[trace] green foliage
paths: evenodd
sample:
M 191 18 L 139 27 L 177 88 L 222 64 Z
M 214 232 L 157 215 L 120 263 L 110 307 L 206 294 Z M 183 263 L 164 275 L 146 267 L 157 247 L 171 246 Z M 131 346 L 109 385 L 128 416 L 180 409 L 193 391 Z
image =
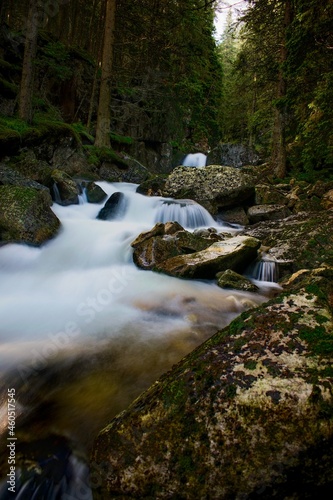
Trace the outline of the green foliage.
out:
M 42 69 L 50 74 L 50 76 L 55 77 L 61 81 L 68 80 L 72 75 L 72 69 L 70 65 L 70 53 L 67 47 L 62 43 L 58 41 L 49 41 L 45 46 L 41 47 L 36 60 L 35 64 Z
M 104 147 L 99 147 L 92 145 L 85 145 L 84 148 L 88 155 L 88 162 L 94 165 L 100 165 L 104 161 L 108 162 L 112 162 L 121 167 L 128 167 L 127 163 L 114 151 L 110 148 Z

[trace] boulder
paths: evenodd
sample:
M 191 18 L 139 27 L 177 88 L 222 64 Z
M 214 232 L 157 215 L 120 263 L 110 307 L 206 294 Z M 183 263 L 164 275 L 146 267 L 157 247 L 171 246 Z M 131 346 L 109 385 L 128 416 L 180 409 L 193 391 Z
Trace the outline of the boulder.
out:
M 9 185 L 5 186 L 0 186 L 0 240 L 3 242 L 10 242 L 27 243 L 35 245 L 39 245 L 56 235 L 60 226 L 60 222 L 50 207 L 50 198 L 48 193 L 42 190 L 38 190 L 28 187 L 14 186 Z
M 241 272 L 257 257 L 257 251 L 261 244 L 259 240 L 242 236 L 237 236 L 218 242 L 214 243 L 204 250 L 195 253 L 184 255 L 180 255 L 169 259 L 156 265 L 156 270 L 174 276 L 183 278 L 206 279 L 213 279 L 218 272 L 230 269 Z
M 136 192 L 137 192 L 144 195 L 153 196 L 162 196 L 162 193 L 165 187 L 166 180 L 166 176 L 164 175 L 156 175 L 152 177 L 143 182 L 137 187 Z
M 88 174 L 95 173 L 95 167 L 89 163 L 83 152 L 78 147 L 77 143 L 73 137 L 63 137 L 58 142 L 53 152 L 53 155 L 50 161 L 53 169 L 61 170 L 74 177 L 84 177 Z
M 299 283 L 262 306 L 243 313 L 228 326 L 187 356 L 162 377 L 102 430 L 95 442 L 92 454 L 92 464 L 103 464 L 97 487 L 94 491 L 94 499 L 115 498 L 147 498 L 166 499 L 175 498 L 223 500 L 253 498 L 291 498 L 296 499 L 329 498 L 333 481 L 333 386 L 332 357 L 333 353 L 332 314 L 332 270 L 319 269 L 309 274 Z
M 260 289 L 248 279 L 241 275 L 235 272 L 230 269 L 216 274 L 217 282 L 218 286 L 222 288 L 232 289 L 251 292 L 256 292 Z
M 65 206 L 72 204 L 79 204 L 79 199 L 80 189 L 76 182 L 66 173 L 60 170 L 54 170 L 51 175 L 54 182 L 53 188 L 54 200 L 59 204 Z
M 141 234 L 132 242 L 134 263 L 139 267 L 147 270 L 154 269 L 161 263 L 175 256 L 197 252 L 211 245 L 212 240 L 192 233 L 185 230 L 178 222 L 168 222 L 166 223 L 157 223 L 151 231 Z
M 99 212 L 96 218 L 102 220 L 112 220 L 121 218 L 124 214 L 126 210 L 127 204 L 125 196 L 122 192 L 117 192 L 112 194 L 106 202 L 104 206 Z
M 324 194 L 322 202 L 323 209 L 324 208 L 328 210 L 333 208 L 333 189 L 330 190 Z
M 169 175 L 165 186 L 164 195 L 176 198 L 188 198 L 196 201 L 207 209 L 211 214 L 217 214 L 221 208 L 241 205 L 252 200 L 254 196 L 254 188 L 256 181 L 256 177 L 253 173 L 245 172 L 241 169 L 237 169 L 230 167 L 212 165 L 204 168 L 182 167 L 178 167 Z
M 100 203 L 104 201 L 107 197 L 107 195 L 102 188 L 93 182 L 89 182 L 86 187 L 86 191 L 87 201 L 90 203 Z
M 51 187 L 52 183 L 52 179 L 51 176 L 52 170 L 49 164 L 44 160 L 38 159 L 35 153 L 30 149 L 22 150 L 19 156 L 13 159 L 8 166 L 20 174 L 23 178 L 31 180 L 48 187 Z
M 49 189 L 44 185 L 41 184 L 30 178 L 27 178 L 10 166 L 4 163 L 0 163 L 0 185 L 11 185 L 15 186 L 28 187 L 39 190 L 43 191 L 48 194 L 49 198 L 49 204 L 52 205 L 52 200 Z
M 253 224 L 258 222 L 267 220 L 272 221 L 286 218 L 291 214 L 290 210 L 284 205 L 257 205 L 249 208 L 247 214 L 249 221 Z

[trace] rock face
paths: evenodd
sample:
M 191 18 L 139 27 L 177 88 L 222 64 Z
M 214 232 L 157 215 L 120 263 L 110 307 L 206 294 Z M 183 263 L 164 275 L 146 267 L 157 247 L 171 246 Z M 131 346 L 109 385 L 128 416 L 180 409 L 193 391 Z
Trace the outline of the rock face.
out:
M 207 161 L 207 165 L 215 164 L 220 165 L 225 165 L 234 167 L 239 168 L 243 166 L 250 165 L 256 165 L 260 162 L 260 158 L 258 154 L 252 149 L 247 146 L 242 144 L 226 143 L 222 143 L 211 151 L 208 155 Z
M 61 223 L 50 208 L 50 198 L 49 194 L 42 190 L 37 190 L 29 187 L 11 186 L 0 186 L 0 241 L 7 242 L 19 242 L 39 245 L 56 235 Z
M 185 358 L 144 393 L 125 411 L 115 418 L 99 435 L 95 443 L 92 458 L 94 464 L 103 464 L 103 471 L 94 492 L 94 499 L 115 498 L 153 498 L 160 499 L 183 498 L 206 498 L 220 500 L 251 498 L 292 498 L 296 499 L 329 498 L 333 479 L 333 382 L 332 359 L 333 352 L 332 315 L 332 269 L 323 268 L 315 271 L 296 285 L 291 279 L 289 287 L 282 295 L 254 310 L 247 311 Z
M 183 278 L 206 279 L 213 279 L 218 272 L 230 269 L 241 272 L 257 257 L 257 251 L 261 245 L 260 241 L 251 237 L 238 236 L 214 243 L 202 251 L 191 254 L 177 256 L 164 261 L 155 266 L 155 270 L 174 276 Z
M 187 198 L 195 200 L 202 205 L 212 214 L 217 214 L 220 208 L 241 205 L 254 197 L 255 175 L 240 169 L 212 165 L 204 168 L 182 167 L 177 167 L 168 177 L 165 187 L 164 194 L 175 198 Z
M 306 268 L 318 267 L 324 264 L 333 266 L 333 255 L 332 251 L 333 243 L 333 236 L 332 232 L 333 222 L 333 211 L 329 210 L 314 214 L 308 213 L 302 213 L 294 215 L 282 220 L 261 222 L 253 226 L 248 228 L 242 233 L 260 239 L 263 245 L 268 248 L 267 255 L 278 261 L 285 261 L 290 263 L 288 273 L 291 269 L 295 271 Z M 279 263 L 279 271 L 282 266 Z

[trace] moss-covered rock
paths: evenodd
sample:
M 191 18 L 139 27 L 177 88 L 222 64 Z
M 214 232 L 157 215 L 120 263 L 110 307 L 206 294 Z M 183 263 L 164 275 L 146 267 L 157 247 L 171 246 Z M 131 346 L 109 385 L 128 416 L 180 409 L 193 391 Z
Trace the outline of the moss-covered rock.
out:
M 86 193 L 87 199 L 89 203 L 100 203 L 104 201 L 107 197 L 107 195 L 102 188 L 93 182 L 89 182 L 86 187 Z
M 136 192 L 146 195 L 151 196 L 162 196 L 163 191 L 164 191 L 166 180 L 166 175 L 155 175 L 140 184 L 137 188 Z
M 133 259 L 135 264 L 139 267 L 147 270 L 154 269 L 173 257 L 185 254 L 189 254 L 200 251 L 210 246 L 213 241 L 208 237 L 203 237 L 198 234 L 194 234 L 185 230 L 178 222 L 168 222 L 166 223 L 158 223 L 148 232 L 140 234 L 132 243 L 133 250 Z
M 38 245 L 55 236 L 60 226 L 60 222 L 50 208 L 49 203 L 50 199 L 49 194 L 42 190 L 38 190 L 28 187 L 14 186 L 8 185 L 6 186 L 0 186 L 0 241 L 5 242 L 20 242 Z
M 284 219 L 291 214 L 290 210 L 284 205 L 257 205 L 249 208 L 247 212 L 247 215 L 249 219 L 250 223 L 255 223 L 267 220 L 271 221 L 275 220 Z
M 185 358 L 117 417 L 98 435 L 91 458 L 94 463 L 105 465 L 106 474 L 101 473 L 99 487 L 94 490 L 94 499 L 115 498 L 155 498 L 159 499 L 182 498 L 206 498 L 224 500 L 234 498 L 313 498 L 319 495 L 328 499 L 333 479 L 333 396 L 332 271 L 320 269 L 285 293 L 256 309 L 244 313 Z
M 217 281 L 218 286 L 222 288 L 233 289 L 251 292 L 256 292 L 260 289 L 247 278 L 235 272 L 230 269 L 221 272 L 216 275 Z
M 256 174 L 230 167 L 224 167 L 216 165 L 211 165 L 204 168 L 182 167 L 177 167 L 169 176 L 166 183 L 164 195 L 179 198 L 187 198 L 195 200 L 213 214 L 217 214 L 221 208 L 232 206 L 238 206 L 245 202 L 254 198 L 254 188 L 256 181 Z
M 56 202 L 62 205 L 66 206 L 72 204 L 79 204 L 79 199 L 80 189 L 76 182 L 66 173 L 63 171 L 57 169 L 52 171 L 51 177 L 55 184 L 54 189 L 54 198 Z

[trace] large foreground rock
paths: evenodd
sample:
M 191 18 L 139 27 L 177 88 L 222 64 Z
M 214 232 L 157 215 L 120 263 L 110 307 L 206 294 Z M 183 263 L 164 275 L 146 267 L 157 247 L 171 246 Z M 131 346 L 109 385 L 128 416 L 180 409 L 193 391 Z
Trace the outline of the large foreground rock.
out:
M 39 245 L 56 235 L 60 226 L 60 222 L 49 206 L 51 199 L 49 193 L 42 190 L 37 190 L 29 187 L 9 186 L 0 186 L 0 242 L 19 242 Z
M 204 250 L 190 254 L 182 255 L 177 256 L 164 261 L 155 266 L 155 270 L 174 276 L 183 278 L 206 279 L 213 279 L 218 272 L 230 269 L 241 272 L 257 257 L 257 251 L 261 244 L 256 238 L 240 236 L 236 236 L 219 242 L 214 243 Z
M 108 498 L 209 499 L 223 500 L 253 498 L 291 498 L 295 499 L 330 498 L 333 480 L 333 395 L 332 270 L 320 269 L 308 275 L 306 279 L 296 286 L 291 279 L 290 290 L 260 307 L 243 314 L 184 359 L 109 424 L 99 435 L 95 443 L 92 457 L 94 465 L 98 464 L 101 475 L 93 492 L 95 500 Z
M 217 214 L 223 207 L 238 206 L 243 204 L 254 197 L 255 190 L 256 176 L 247 170 L 225 167 L 216 165 L 212 165 L 203 168 L 183 167 L 178 167 L 170 174 L 165 185 L 164 194 L 175 198 L 187 198 L 195 200 L 206 208 L 211 214 Z

